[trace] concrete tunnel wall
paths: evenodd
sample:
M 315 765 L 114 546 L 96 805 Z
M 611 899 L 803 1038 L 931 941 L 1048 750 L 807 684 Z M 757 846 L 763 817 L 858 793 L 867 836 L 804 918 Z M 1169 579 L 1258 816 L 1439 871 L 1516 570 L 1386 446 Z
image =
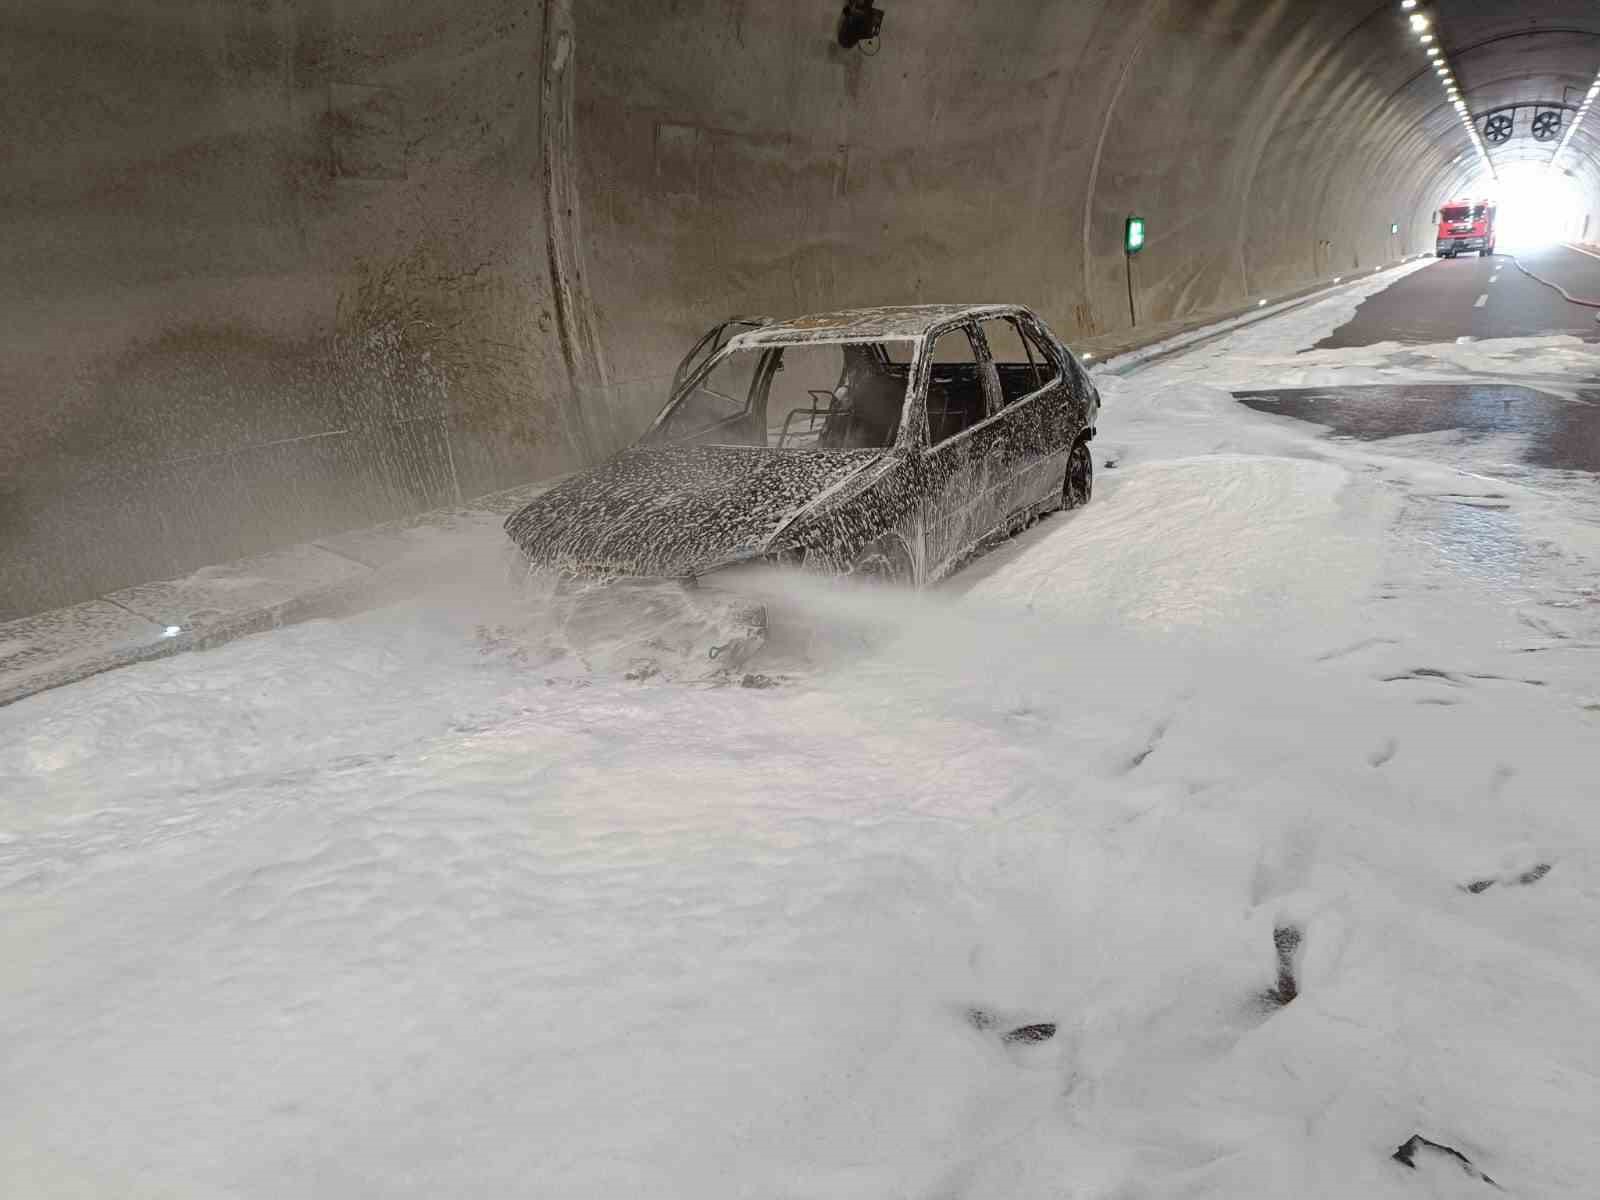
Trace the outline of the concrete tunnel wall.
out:
M 1121 223 L 1133 211 L 1149 220 L 1150 243 L 1133 265 L 1140 323 L 1200 314 L 1431 247 L 1430 211 L 1460 149 L 1393 5 L 1315 0 L 917 0 L 890 0 L 877 56 L 833 45 L 834 0 L 9 0 L 0 22 L 8 120 L 0 279 L 0 620 L 333 531 L 419 511 L 572 468 L 626 444 L 660 404 L 673 363 L 702 328 L 732 312 L 783 313 L 886 302 L 1015 299 L 1035 306 L 1069 342 L 1129 324 Z

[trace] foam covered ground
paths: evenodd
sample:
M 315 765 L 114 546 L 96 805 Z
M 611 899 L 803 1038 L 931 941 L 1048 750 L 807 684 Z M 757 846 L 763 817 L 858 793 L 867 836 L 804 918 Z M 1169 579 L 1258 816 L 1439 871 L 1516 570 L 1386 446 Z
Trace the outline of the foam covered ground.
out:
M 0 711 L 0 1194 L 18 1197 L 612 1196 L 846 1198 L 1594 1196 L 1600 1188 L 1599 961 L 1600 628 L 1593 527 L 1571 483 L 1493 467 L 1503 449 L 1328 442 L 1311 426 L 1244 410 L 1227 389 L 1532 370 L 1563 379 L 1594 371 L 1595 355 L 1573 340 L 1296 354 L 1348 317 L 1361 287 L 1126 375 L 1101 375 L 1106 400 L 1093 505 L 1044 522 L 925 597 L 790 583 L 778 687 L 719 687 L 584 671 L 479 635 L 521 617 L 493 537 L 449 545 L 451 584 L 408 604 L 104 675 Z M 1295 998 L 1283 1004 L 1274 931 L 1287 931 Z M 1422 1150 L 1408 1167 L 1390 1156 L 1416 1134 L 1470 1158 Z M 1043 1040 L 1003 1035 L 1053 1024 Z

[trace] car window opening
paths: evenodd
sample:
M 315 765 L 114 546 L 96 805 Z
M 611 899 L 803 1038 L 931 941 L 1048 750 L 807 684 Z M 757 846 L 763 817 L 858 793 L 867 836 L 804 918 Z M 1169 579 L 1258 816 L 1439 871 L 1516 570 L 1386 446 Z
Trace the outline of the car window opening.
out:
M 990 413 L 990 400 L 984 377 L 994 375 L 993 365 L 980 362 L 968 330 L 958 326 L 939 335 L 932 348 L 927 394 L 927 413 L 930 445 L 935 447 L 985 419 Z M 999 389 L 996 383 L 993 387 L 997 397 Z
M 764 317 L 733 317 L 711 328 L 691 349 L 680 363 L 674 374 L 672 385 L 673 392 L 704 363 L 708 361 L 735 334 L 758 328 L 768 321 Z
M 675 401 L 655 433 L 657 441 L 761 446 L 778 449 L 845 450 L 893 447 L 898 434 L 905 400 L 912 343 L 900 344 L 881 342 L 775 346 L 735 350 L 716 363 L 708 373 Z
M 1012 317 L 993 318 L 982 323 L 982 328 L 998 378 L 1004 405 L 1008 406 L 1054 381 L 1056 373 L 1049 359 L 1029 332 Z

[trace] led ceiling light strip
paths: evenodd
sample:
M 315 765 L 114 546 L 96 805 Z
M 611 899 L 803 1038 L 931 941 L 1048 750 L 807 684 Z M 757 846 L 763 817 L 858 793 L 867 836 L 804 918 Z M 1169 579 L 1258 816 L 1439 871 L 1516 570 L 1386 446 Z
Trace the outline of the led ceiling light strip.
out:
M 1497 179 L 1497 174 L 1475 123 L 1463 99 L 1447 57 L 1438 41 L 1432 21 L 1423 11 L 1419 11 L 1419 0 L 1401 0 L 1400 8 L 1407 13 L 1411 29 L 1424 49 L 1450 104 L 1454 108 L 1473 147 L 1491 177 Z
M 1550 166 L 1554 166 L 1574 137 L 1580 125 L 1600 94 L 1600 72 L 1588 90 L 1576 116 L 1571 121 L 1563 138 L 1550 159 Z

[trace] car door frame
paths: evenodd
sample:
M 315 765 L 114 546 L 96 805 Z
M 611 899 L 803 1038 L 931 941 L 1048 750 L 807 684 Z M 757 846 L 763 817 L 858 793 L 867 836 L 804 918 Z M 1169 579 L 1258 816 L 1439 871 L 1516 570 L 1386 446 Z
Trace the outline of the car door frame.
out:
M 732 336 L 728 331 L 732 326 L 741 326 L 747 329 L 756 329 L 772 323 L 772 318 L 760 315 L 736 315 L 725 319 L 707 330 L 682 357 L 675 368 L 669 391 L 669 397 L 675 395 L 689 377 L 714 358 Z M 710 350 L 704 349 L 710 342 Z
M 1054 466 L 1050 474 L 1054 491 L 1064 487 L 1068 462 L 1072 449 L 1077 441 L 1094 438 L 1101 405 L 1099 394 L 1087 367 L 1037 314 L 1024 310 L 1036 334 L 1036 340 L 1056 355 L 1060 370 L 1057 406 L 1057 434 L 1052 458 Z M 1046 498 L 1054 502 L 1053 490 Z
M 963 314 L 928 329 L 919 346 L 913 384 L 917 408 L 916 429 L 906 431 L 915 437 L 925 484 L 922 524 L 925 584 L 935 582 L 950 573 L 988 540 L 1004 531 L 1007 514 L 998 507 L 997 482 L 1005 479 L 1002 460 L 1005 452 L 1004 409 L 989 411 L 1000 390 L 976 314 Z M 933 349 L 939 338 L 959 328 L 970 338 L 987 416 L 934 445 L 927 410 L 933 363 Z
M 1042 384 L 1008 404 L 1003 411 L 1011 416 L 1010 463 L 1011 500 L 1007 517 L 1014 528 L 1050 506 L 1064 485 L 1067 461 L 1074 438 L 1070 408 L 1069 367 L 1054 339 L 1034 313 L 1020 306 L 985 318 L 1012 320 L 1030 358 L 1035 351 L 1044 355 L 1043 365 L 1050 375 Z

